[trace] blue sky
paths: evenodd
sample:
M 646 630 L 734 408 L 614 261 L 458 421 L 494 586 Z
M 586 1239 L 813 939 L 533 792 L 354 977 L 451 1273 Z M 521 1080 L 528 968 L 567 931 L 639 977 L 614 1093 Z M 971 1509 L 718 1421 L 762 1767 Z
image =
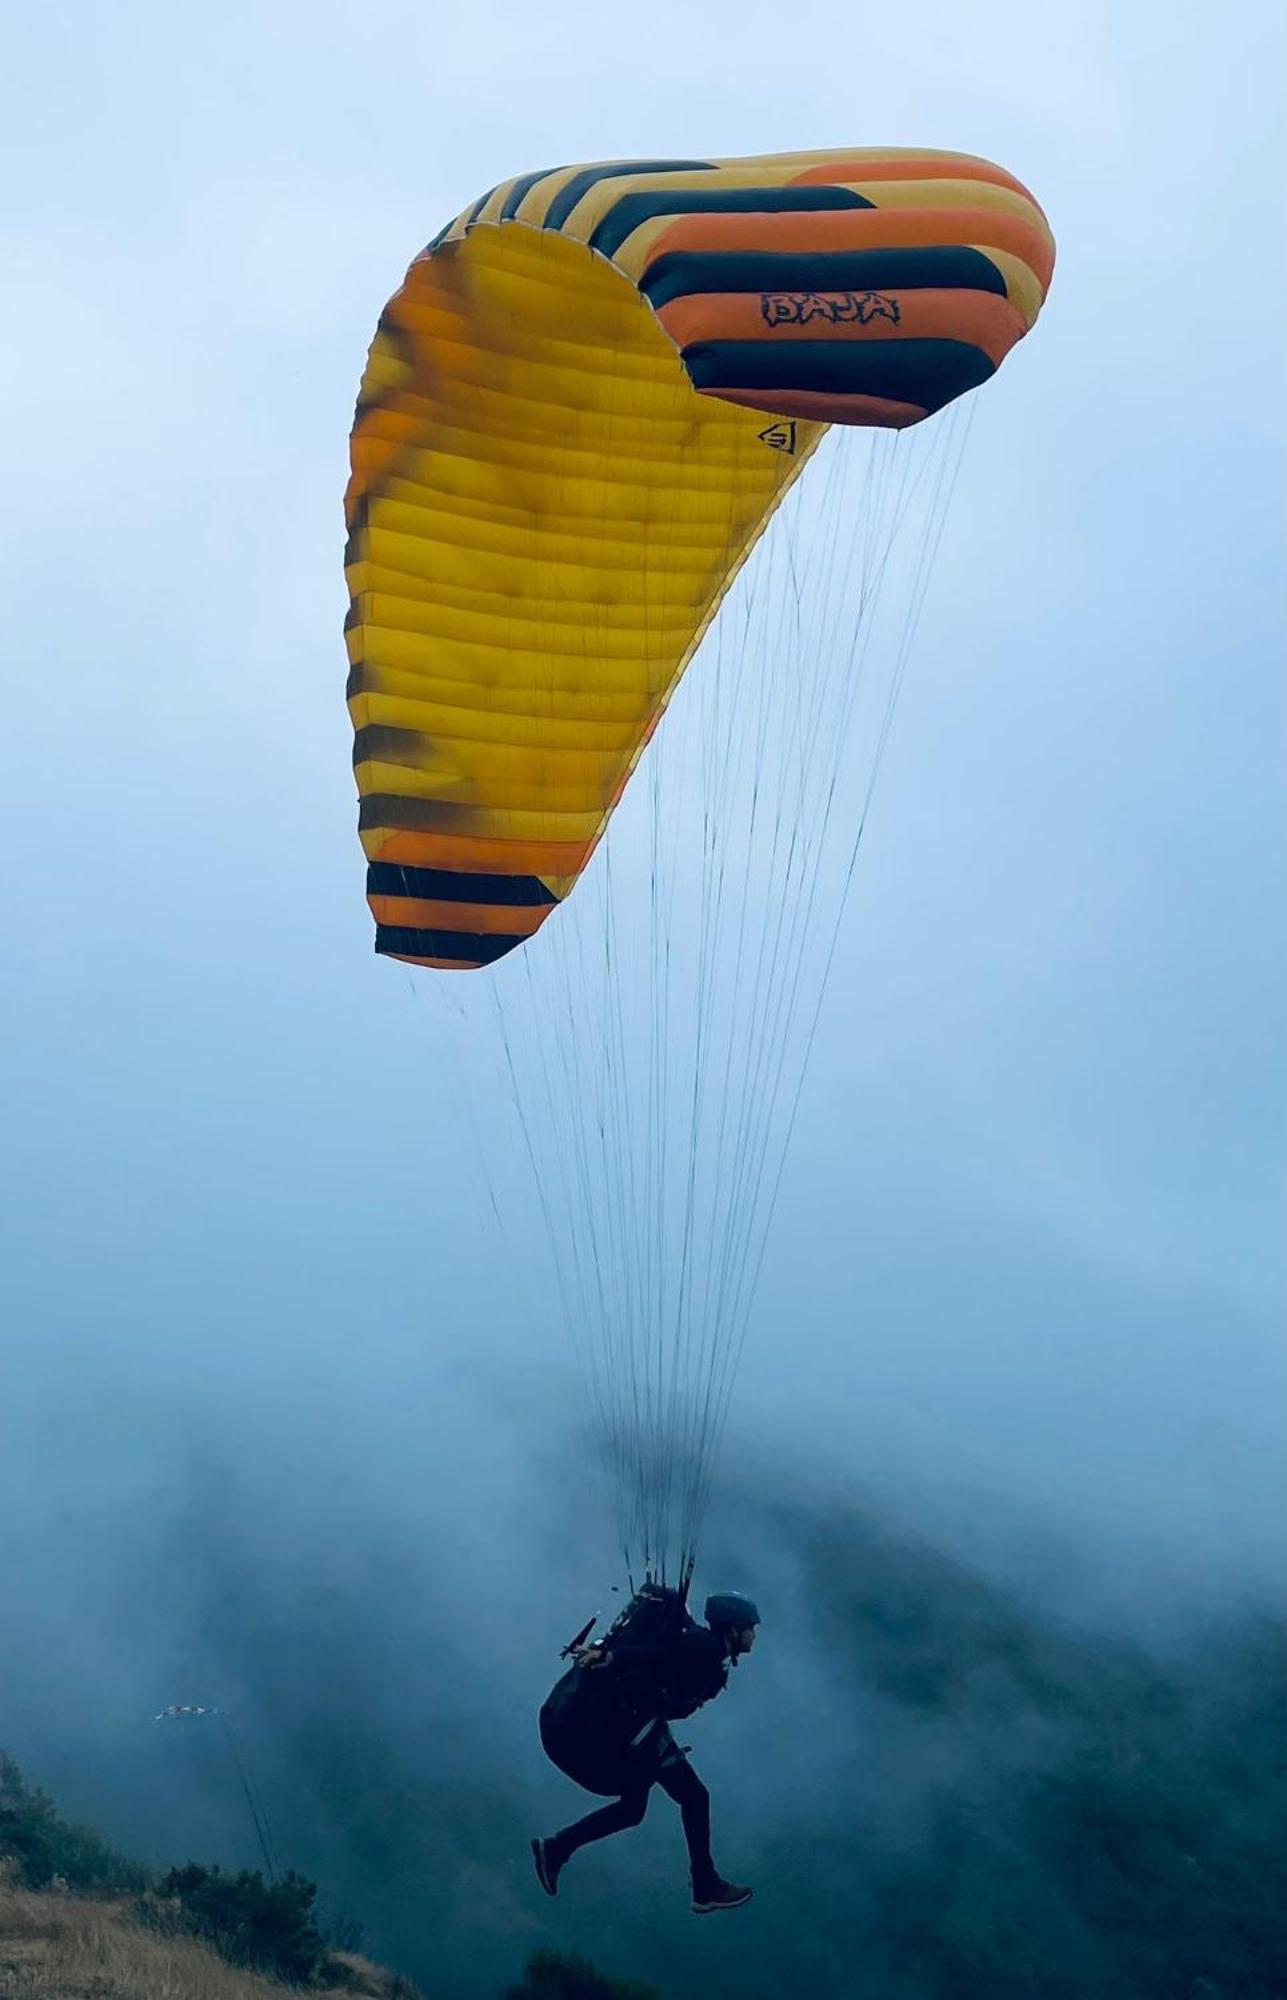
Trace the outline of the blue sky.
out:
M 530 1485 L 544 1536 L 565 1519 L 548 1479 L 567 1358 L 538 1349 L 486 1246 L 479 1191 L 406 979 L 370 955 L 343 699 L 341 498 L 353 395 L 376 314 L 419 245 L 469 198 L 508 173 L 569 159 L 882 142 L 955 146 L 999 159 L 1035 189 L 1061 248 L 1048 311 L 985 397 L 907 686 L 806 1095 L 729 1441 L 734 1466 L 862 1484 L 1000 1564 L 1053 1537 L 1127 1604 L 1146 1576 L 1165 1599 L 1269 1587 L 1281 1568 L 1283 1003 L 1281 222 L 1277 9 L 1174 6 L 859 10 L 822 4 L 431 8 L 373 3 L 359 13 L 334 5 L 32 9 L 10 33 L 2 131 L 11 201 L 4 253 L 7 683 L 2 1270 L 11 1498 L 30 1544 L 59 1552 L 47 1587 L 75 1601 L 86 1506 L 105 1535 L 174 1495 L 186 1425 L 302 1442 L 358 1415 L 371 1446 L 456 1494 L 471 1468 L 511 1468 L 480 1504 L 483 1574 L 526 1561 Z

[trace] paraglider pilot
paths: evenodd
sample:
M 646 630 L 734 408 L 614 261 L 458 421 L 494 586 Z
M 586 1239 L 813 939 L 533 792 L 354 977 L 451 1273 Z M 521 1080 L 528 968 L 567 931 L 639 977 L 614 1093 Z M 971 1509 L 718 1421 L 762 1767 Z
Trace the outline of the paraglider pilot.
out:
M 613 1801 L 548 1838 L 532 1840 L 537 1877 L 548 1896 L 555 1896 L 561 1871 L 578 1848 L 643 1822 L 652 1786 L 657 1785 L 678 1805 L 689 1853 L 694 1911 L 700 1914 L 737 1907 L 749 1900 L 753 1891 L 721 1879 L 711 1855 L 709 1793 L 671 1733 L 669 1722 L 688 1717 L 725 1688 L 730 1668 L 752 1648 L 760 1619 L 754 1602 L 739 1593 L 720 1593 L 707 1598 L 703 1628 L 681 1608 L 667 1631 L 634 1636 L 628 1626 L 601 1645 L 576 1648 L 573 1668 L 555 1687 L 539 1714 L 542 1745 L 553 1763 L 584 1789 Z

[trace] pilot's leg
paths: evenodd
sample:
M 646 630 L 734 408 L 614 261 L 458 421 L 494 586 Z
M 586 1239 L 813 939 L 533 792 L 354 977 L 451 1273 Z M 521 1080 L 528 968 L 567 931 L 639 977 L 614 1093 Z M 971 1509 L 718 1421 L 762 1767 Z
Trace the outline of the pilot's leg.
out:
M 644 1786 L 621 1797 L 570 1825 L 542 1843 L 547 1871 L 554 1880 L 572 1854 L 583 1846 L 642 1823 L 646 1813 L 648 1800 L 648 1787 Z
M 680 1750 L 673 1748 L 660 1766 L 657 1781 L 679 1808 L 689 1854 L 694 1900 L 703 1903 L 713 1892 L 720 1879 L 714 1865 L 711 1852 L 710 1799 L 708 1791 Z

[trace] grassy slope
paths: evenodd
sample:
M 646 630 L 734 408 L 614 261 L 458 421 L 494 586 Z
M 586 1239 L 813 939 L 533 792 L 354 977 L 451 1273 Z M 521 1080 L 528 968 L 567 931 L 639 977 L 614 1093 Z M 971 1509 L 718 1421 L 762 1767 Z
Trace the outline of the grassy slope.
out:
M 280 2000 L 290 1990 L 255 1973 L 235 1968 L 194 1939 L 159 1935 L 134 1923 L 126 1902 L 92 1901 L 49 1893 L 35 1893 L 0 1884 L 0 1994 L 7 2000 Z M 355 2000 L 419 2000 L 413 1988 L 354 1955 L 335 1954 L 350 1983 L 325 1989 L 325 1993 Z

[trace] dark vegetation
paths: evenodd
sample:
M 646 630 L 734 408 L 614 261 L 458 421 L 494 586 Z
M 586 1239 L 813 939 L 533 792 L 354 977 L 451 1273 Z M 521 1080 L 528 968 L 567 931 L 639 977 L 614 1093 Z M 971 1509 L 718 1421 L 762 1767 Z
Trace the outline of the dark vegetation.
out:
M 361 1925 L 343 1917 L 323 1927 L 316 1917 L 317 1885 L 292 1872 L 270 1883 L 259 1870 L 226 1874 L 217 1866 L 184 1865 L 159 1876 L 117 1853 L 93 1830 L 67 1823 L 46 1793 L 29 1785 L 13 1758 L 0 1751 L 0 1851 L 0 1881 L 8 1877 L 23 1887 L 102 1899 L 130 1898 L 135 1916 L 150 1929 L 194 1935 L 229 1961 L 302 1989 L 332 1985 L 337 1973 L 333 1951 L 355 1952 L 361 1941 Z M 544 1951 L 531 1954 L 520 1983 L 507 1988 L 505 2000 L 659 2000 L 653 1988 L 606 1977 L 582 1957 Z M 415 2000 L 415 1988 L 395 1976 L 386 1991 Z
M 320 1983 L 329 1961 L 328 1942 L 314 1919 L 316 1885 L 293 1873 L 269 1883 L 258 1870 L 226 1875 L 218 1868 L 189 1864 L 172 1870 L 158 1883 L 155 1897 L 142 1906 L 151 1920 L 164 1922 L 177 1920 L 184 1929 L 204 1940 L 231 1962 L 265 1972 L 290 1984 L 305 1986 Z
M 506 1989 L 504 2000 L 662 2000 L 656 1988 L 630 1980 L 614 1979 L 599 1972 L 585 1958 L 545 1950 L 536 1952 L 529 1957 L 522 1980 Z
M 12 1857 L 20 1883 L 32 1889 L 44 1889 L 55 1883 L 89 1896 L 116 1897 L 141 1893 L 149 1884 L 148 1871 L 117 1853 L 93 1830 L 63 1821 L 50 1797 L 28 1785 L 16 1763 L 8 1754 L 0 1750 L 0 1856 Z
M 46 1793 L 29 1785 L 12 1757 L 0 1752 L 0 1851 L 21 1886 L 101 1898 L 134 1897 L 138 1916 L 153 1929 L 181 1929 L 211 1945 L 230 1962 L 255 1969 L 300 1987 L 318 1983 L 328 1971 L 330 1949 L 353 1944 L 353 1926 L 343 1923 L 335 1933 L 323 1933 L 314 1916 L 317 1886 L 292 1873 L 270 1883 L 257 1871 L 226 1875 L 219 1869 L 190 1863 L 161 1877 L 116 1852 L 93 1830 L 65 1822 Z

